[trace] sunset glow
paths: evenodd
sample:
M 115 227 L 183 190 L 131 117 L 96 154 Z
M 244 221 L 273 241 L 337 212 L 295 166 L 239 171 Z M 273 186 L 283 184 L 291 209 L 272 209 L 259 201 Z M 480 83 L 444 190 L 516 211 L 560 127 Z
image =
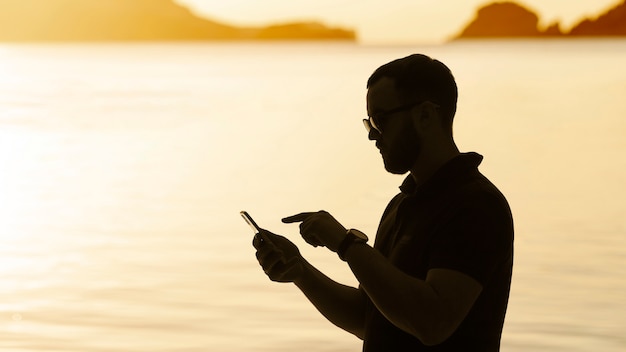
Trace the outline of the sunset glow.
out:
M 621 352 L 626 351 L 626 274 L 626 186 L 626 102 L 623 98 L 626 75 L 626 0 L 515 0 L 516 5 L 489 0 L 0 0 L 0 352 L 64 351 L 104 352 L 187 351 L 361 351 L 362 341 L 328 322 L 293 284 L 271 283 L 255 255 L 254 234 L 238 213 L 246 209 L 260 227 L 293 241 L 307 261 L 336 282 L 357 288 L 362 277 L 328 248 L 308 245 L 297 224 L 280 220 L 293 214 L 326 209 L 346 228 L 359 229 L 375 243 L 381 217 L 405 176 L 388 174 L 384 166 L 389 157 L 384 144 L 406 147 L 411 135 L 427 141 L 427 130 L 411 123 L 418 112 L 396 110 L 387 135 L 369 134 L 362 122 L 368 120 L 368 77 L 382 64 L 419 52 L 447 64 L 454 76 L 459 90 L 453 137 L 460 151 L 485 155 L 479 170 L 499 188 L 511 205 L 515 231 L 513 278 L 501 345 L 506 352 Z M 428 198 L 442 173 L 433 171 L 414 196 Z M 577 34 L 585 26 L 612 29 L 613 33 Z M 411 235 L 406 234 L 397 243 L 412 243 Z

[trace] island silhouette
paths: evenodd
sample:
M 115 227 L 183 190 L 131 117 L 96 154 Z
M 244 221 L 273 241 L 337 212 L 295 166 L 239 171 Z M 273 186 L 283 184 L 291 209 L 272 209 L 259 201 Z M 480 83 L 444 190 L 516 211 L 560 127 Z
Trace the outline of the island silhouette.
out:
M 356 40 L 355 30 L 329 27 L 317 22 L 299 22 L 269 25 L 264 27 L 239 27 L 200 17 L 172 0 L 0 0 L 0 41 L 8 42 L 49 41 L 164 41 L 189 40 Z
M 584 18 L 575 25 L 568 31 L 563 31 L 559 22 L 555 22 L 544 28 L 539 27 L 539 16 L 533 11 L 517 3 L 509 1 L 490 3 L 478 9 L 474 18 L 452 39 L 501 38 L 524 37 L 554 37 L 571 38 L 575 37 L 626 36 L 626 0 L 622 0 L 597 16 L 589 18 Z

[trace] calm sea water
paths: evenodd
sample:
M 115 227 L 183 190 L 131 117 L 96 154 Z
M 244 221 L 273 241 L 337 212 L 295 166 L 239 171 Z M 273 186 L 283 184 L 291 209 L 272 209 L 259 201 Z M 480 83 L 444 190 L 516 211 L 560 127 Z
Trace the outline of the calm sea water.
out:
M 626 40 L 466 42 L 437 46 L 374 47 L 345 44 L 279 44 L 1 45 L 0 54 L 0 350 L 22 352 L 47 351 L 360 351 L 360 341 L 327 323 L 293 286 L 269 282 L 256 263 L 249 230 L 237 212 L 246 208 L 262 226 L 293 239 L 308 259 L 341 282 L 356 283 L 345 265 L 325 250 L 308 248 L 298 236 L 296 226 L 280 224 L 279 218 L 301 211 L 326 209 L 348 226 L 373 234 L 386 203 L 395 193 L 402 178 L 385 174 L 379 154 L 367 138 L 360 120 L 365 116 L 365 80 L 378 65 L 418 51 L 446 61 L 457 77 L 461 94 L 454 132 L 460 149 L 484 154 L 481 170 L 501 188 L 511 203 L 516 223 L 516 262 L 510 303 L 503 339 L 502 351 L 622 351 L 626 349 L 626 242 L 626 99 Z

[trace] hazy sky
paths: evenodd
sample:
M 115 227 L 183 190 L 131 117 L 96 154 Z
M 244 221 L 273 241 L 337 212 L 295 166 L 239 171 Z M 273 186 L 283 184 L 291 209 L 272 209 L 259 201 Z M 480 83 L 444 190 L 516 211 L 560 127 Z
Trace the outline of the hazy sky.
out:
M 179 3 L 189 5 L 196 13 L 218 20 L 237 25 L 262 25 L 277 22 L 295 20 L 310 20 L 321 21 L 329 25 L 349 27 L 356 29 L 362 42 L 371 43 L 389 42 L 400 43 L 442 42 L 459 31 L 474 15 L 477 8 L 492 1 L 486 0 L 175 0 Z M 568 29 L 583 16 L 593 16 L 613 6 L 622 0 L 523 0 L 517 2 L 539 13 L 541 23 L 545 25 L 557 20 L 561 22 L 563 29 Z

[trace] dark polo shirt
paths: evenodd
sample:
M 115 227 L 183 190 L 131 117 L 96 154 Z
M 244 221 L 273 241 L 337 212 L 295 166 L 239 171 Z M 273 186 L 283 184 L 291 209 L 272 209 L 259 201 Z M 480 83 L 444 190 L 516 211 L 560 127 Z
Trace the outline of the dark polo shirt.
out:
M 394 197 L 384 212 L 376 237 L 374 247 L 402 271 L 423 281 L 430 269 L 439 268 L 456 270 L 472 277 L 483 286 L 483 290 L 465 319 L 451 337 L 438 346 L 425 346 L 418 339 L 394 326 L 368 301 L 366 327 L 363 352 L 426 351 L 498 351 L 508 300 L 511 280 L 513 257 L 513 223 L 510 209 L 504 196 L 477 168 L 483 157 L 475 153 L 464 153 L 452 159 L 436 172 L 429 180 L 418 188 L 409 174 L 400 188 L 402 192 Z

